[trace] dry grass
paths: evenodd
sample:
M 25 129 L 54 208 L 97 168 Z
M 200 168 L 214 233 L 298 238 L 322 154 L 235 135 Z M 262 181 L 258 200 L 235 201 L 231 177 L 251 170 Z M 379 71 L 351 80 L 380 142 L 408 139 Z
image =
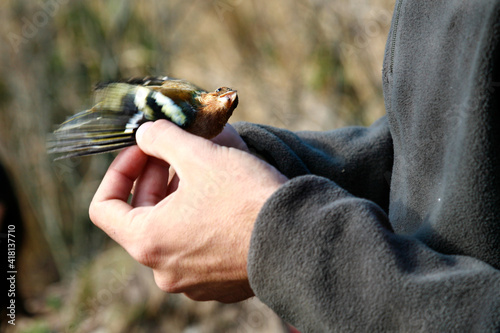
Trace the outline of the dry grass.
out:
M 164 74 L 187 79 L 207 89 L 227 85 L 239 90 L 240 104 L 232 121 L 245 120 L 298 130 L 325 130 L 347 125 L 367 125 L 384 113 L 381 85 L 381 68 L 384 46 L 391 19 L 393 1 L 383 0 L 348 1 L 298 0 L 294 2 L 279 0 L 270 2 L 233 0 L 197 1 L 87 1 L 45 0 L 41 2 L 7 0 L 2 2 L 0 13 L 0 29 L 2 33 L 0 99 L 0 155 L 3 163 L 11 170 L 23 203 L 27 236 L 19 276 L 21 286 L 29 300 L 28 305 L 36 314 L 35 319 L 19 320 L 26 332 L 72 331 L 79 332 L 115 332 L 128 331 L 209 332 L 234 331 L 263 332 L 278 321 L 267 310 L 259 327 L 248 326 L 248 321 L 240 320 L 261 306 L 256 303 L 222 306 L 216 303 L 193 303 L 182 297 L 166 296 L 152 286 L 150 274 L 119 252 L 106 236 L 88 221 L 87 208 L 93 194 L 113 156 L 108 155 L 54 162 L 45 154 L 45 137 L 55 124 L 91 103 L 90 92 L 94 83 L 104 80 L 154 74 Z M 110 302 L 86 307 L 86 300 L 97 298 L 108 273 L 119 272 L 122 266 L 129 267 L 131 279 L 125 290 L 112 295 Z M 117 256 L 120 260 L 114 271 L 106 270 Z M 89 325 L 89 317 L 96 319 Z

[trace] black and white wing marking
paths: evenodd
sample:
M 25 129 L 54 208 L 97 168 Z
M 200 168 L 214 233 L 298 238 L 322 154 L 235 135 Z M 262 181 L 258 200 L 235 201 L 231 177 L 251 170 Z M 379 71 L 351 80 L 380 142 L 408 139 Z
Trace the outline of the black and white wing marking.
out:
M 112 151 L 136 144 L 135 137 L 136 130 L 142 123 L 162 118 L 169 120 L 184 128 L 192 118 L 191 114 L 194 110 L 189 109 L 187 115 L 182 108 L 171 99 L 150 87 L 123 83 L 112 83 L 96 90 L 96 104 L 93 108 L 78 113 L 67 120 L 56 129 L 48 141 L 48 152 L 52 154 L 58 154 L 57 159 L 78 156 L 88 155 Z

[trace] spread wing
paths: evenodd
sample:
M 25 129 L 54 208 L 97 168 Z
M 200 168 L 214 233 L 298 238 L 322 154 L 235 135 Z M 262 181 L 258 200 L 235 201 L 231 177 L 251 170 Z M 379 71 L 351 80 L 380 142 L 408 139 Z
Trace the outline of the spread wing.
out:
M 56 159 L 101 153 L 115 150 L 136 144 L 135 133 L 138 127 L 144 122 L 163 118 L 170 120 L 180 126 L 185 128 L 193 119 L 197 109 L 190 102 L 194 90 L 199 88 L 184 80 L 171 79 L 166 77 L 158 77 L 156 78 L 133 79 L 123 82 L 116 82 L 101 84 L 96 87 L 95 95 L 96 103 L 91 109 L 80 112 L 71 117 L 59 126 L 49 138 L 47 143 L 49 153 L 59 155 Z

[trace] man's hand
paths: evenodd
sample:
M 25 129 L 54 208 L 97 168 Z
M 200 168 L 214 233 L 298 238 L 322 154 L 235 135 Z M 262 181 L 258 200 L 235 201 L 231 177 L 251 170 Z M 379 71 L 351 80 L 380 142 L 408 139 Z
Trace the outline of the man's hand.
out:
M 236 148 L 246 152 L 250 152 L 249 148 L 235 129 L 230 124 L 226 124 L 224 128 L 221 133 L 211 140 L 213 142 L 219 145 L 223 146 Z
M 164 291 L 174 293 L 182 292 L 194 300 L 218 300 L 224 302 L 236 302 L 253 296 L 247 277 L 247 258 L 252 230 L 258 213 L 266 200 L 287 179 L 274 168 L 242 150 L 218 145 L 208 140 L 187 133 L 168 121 L 161 120 L 143 125 L 137 132 L 138 146 L 128 148 L 120 153 L 110 167 L 94 197 L 89 210 L 91 220 L 122 246 L 139 262 L 152 268 L 157 285 Z M 213 141 L 245 149 L 244 142 L 229 128 Z M 134 192 L 131 203 L 126 203 L 133 186 Z

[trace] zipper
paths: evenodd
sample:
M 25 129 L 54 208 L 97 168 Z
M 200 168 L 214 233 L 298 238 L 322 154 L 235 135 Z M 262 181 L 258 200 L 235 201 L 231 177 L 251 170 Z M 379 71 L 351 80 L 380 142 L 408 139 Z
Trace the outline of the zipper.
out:
M 391 39 L 391 44 L 390 67 L 390 71 L 391 75 L 393 73 L 394 59 L 394 55 L 396 43 L 396 39 L 397 29 L 399 22 L 400 11 L 403 0 L 397 0 L 397 5 L 395 10 L 396 12 L 394 18 L 392 34 Z

